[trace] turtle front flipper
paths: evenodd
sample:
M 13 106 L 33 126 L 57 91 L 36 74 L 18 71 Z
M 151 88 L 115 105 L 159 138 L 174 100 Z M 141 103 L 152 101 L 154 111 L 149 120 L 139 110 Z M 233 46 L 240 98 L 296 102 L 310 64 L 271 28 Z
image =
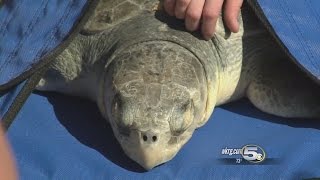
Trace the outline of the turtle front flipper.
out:
M 112 36 L 109 36 L 109 31 L 105 30 L 104 32 L 90 35 L 89 36 L 78 34 L 68 46 L 56 59 L 37 85 L 36 89 L 42 91 L 52 91 L 70 95 L 83 97 L 95 101 L 97 97 L 96 98 L 97 85 L 101 73 L 102 73 L 105 62 L 108 57 L 108 53 L 115 41 Z
M 254 78 L 249 85 L 247 91 L 247 96 L 256 107 L 265 112 L 279 116 L 291 118 L 320 118 L 320 86 L 317 84 L 305 74 L 294 64 L 288 59 L 270 59 L 262 64 L 261 70 Z

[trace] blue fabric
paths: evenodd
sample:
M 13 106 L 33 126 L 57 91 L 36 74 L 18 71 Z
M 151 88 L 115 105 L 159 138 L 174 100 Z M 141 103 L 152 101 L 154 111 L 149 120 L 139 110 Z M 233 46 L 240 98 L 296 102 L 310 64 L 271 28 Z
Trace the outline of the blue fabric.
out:
M 21 179 L 43 180 L 48 179 L 154 179 L 277 179 L 298 179 L 316 177 L 320 177 L 320 158 L 319 154 L 320 144 L 320 121 L 313 121 L 301 119 L 294 119 L 290 120 L 276 117 L 260 112 L 246 100 L 233 103 L 217 108 L 207 124 L 196 131 L 191 140 L 187 143 L 173 160 L 148 172 L 144 172 L 140 167 L 125 156 L 112 134 L 111 129 L 100 115 L 94 103 L 76 98 L 53 94 L 41 95 L 33 94 L 29 99 L 9 130 L 8 135 L 17 159 Z M 239 148 L 247 144 L 255 144 L 260 146 L 266 151 L 267 159 L 277 159 L 266 164 L 250 165 L 232 162 L 227 164 L 221 162 L 220 158 L 231 158 L 232 156 L 220 154 L 224 147 Z
M 0 96 L 0 117 L 3 117 L 4 115 L 7 111 L 13 102 L 16 97 L 19 93 L 25 84 L 27 82 L 25 81 L 14 87 L 9 91 L 9 92 L 2 95 L 1 93 Z
M 82 11 L 86 4 L 86 0 L 67 1 L 63 0 L 12 0 L 8 0 L 0 10 L 0 86 L 19 76 L 22 73 L 27 71 L 40 60 L 40 58 L 52 51 L 56 47 L 64 40 L 82 13 Z
M 320 0 L 257 0 L 269 22 L 279 38 L 289 51 L 291 55 L 295 58 L 296 62 L 311 75 L 320 81 Z

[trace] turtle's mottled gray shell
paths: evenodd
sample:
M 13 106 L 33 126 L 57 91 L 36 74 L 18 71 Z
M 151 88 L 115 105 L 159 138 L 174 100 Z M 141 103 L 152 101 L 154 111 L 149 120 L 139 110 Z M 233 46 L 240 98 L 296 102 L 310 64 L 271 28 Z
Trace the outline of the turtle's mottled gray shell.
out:
M 156 7 L 159 2 L 158 0 L 101 0 L 98 5 L 93 15 L 89 20 L 85 26 L 84 29 L 86 31 L 100 31 L 113 26 L 131 17 L 144 10 L 152 10 Z

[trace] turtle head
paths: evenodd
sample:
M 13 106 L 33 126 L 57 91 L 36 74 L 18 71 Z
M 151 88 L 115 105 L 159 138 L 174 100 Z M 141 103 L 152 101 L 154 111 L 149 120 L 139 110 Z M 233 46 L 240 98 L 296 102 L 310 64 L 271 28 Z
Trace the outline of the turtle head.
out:
M 115 135 L 125 153 L 132 159 L 138 163 L 146 169 L 150 169 L 173 158 L 180 149 L 191 137 L 198 124 L 204 117 L 206 106 L 206 79 L 201 64 L 193 54 L 179 45 L 173 43 L 157 41 L 158 42 L 147 42 L 135 45 L 125 49 L 115 55 L 111 63 L 106 67 L 103 84 L 103 101 L 100 106 L 105 113 L 111 125 Z
M 170 106 L 163 102 L 156 107 L 150 103 L 137 103 L 136 99 L 125 97 L 119 93 L 113 101 L 112 110 L 112 119 L 114 133 L 121 145 L 125 153 L 132 159 L 148 170 L 173 158 L 179 150 L 183 144 L 185 144 L 192 134 L 195 128 L 192 126 L 194 118 L 193 115 L 194 109 L 192 101 L 187 101 L 180 105 Z M 146 99 L 150 98 L 154 100 L 158 97 L 149 97 L 145 94 Z

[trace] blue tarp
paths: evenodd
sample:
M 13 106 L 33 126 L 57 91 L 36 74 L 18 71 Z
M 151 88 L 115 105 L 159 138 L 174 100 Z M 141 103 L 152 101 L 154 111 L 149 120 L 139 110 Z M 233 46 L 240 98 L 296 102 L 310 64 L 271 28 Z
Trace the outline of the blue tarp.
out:
M 301 119 L 291 120 L 280 118 L 260 112 L 246 100 L 233 103 L 217 108 L 207 124 L 196 131 L 191 139 L 182 149 L 174 159 L 165 164 L 146 172 L 135 163 L 125 156 L 115 138 L 110 127 L 105 122 L 94 103 L 77 98 L 47 93 L 49 94 L 32 94 L 7 133 L 17 159 L 21 179 L 44 180 L 49 179 L 182 179 L 299 179 L 320 176 L 320 157 L 319 153 L 320 145 L 320 121 L 305 121 Z M 249 164 L 243 161 L 239 164 L 235 160 L 242 157 L 238 155 L 231 156 L 222 154 L 222 150 L 226 148 L 240 148 L 247 144 L 256 144 L 265 150 L 267 158 L 264 163 L 255 165 Z M 234 158 L 231 160 L 220 160 L 224 158 Z
M 316 80 L 320 81 L 320 0 L 257 0 L 258 4 L 271 27 L 273 31 L 298 65 Z
M 196 131 L 191 140 L 187 143 L 173 160 L 150 171 L 146 172 L 134 162 L 125 156 L 112 134 L 111 129 L 100 115 L 95 104 L 85 100 L 49 93 L 44 94 L 32 94 L 8 131 L 8 137 L 13 147 L 21 179 L 149 179 L 280 179 L 296 179 L 316 177 L 320 177 L 320 121 L 299 119 L 285 119 L 262 113 L 250 104 L 247 100 L 243 100 L 216 108 L 214 114 L 206 125 Z M 42 57 L 51 52 L 65 39 L 80 16 L 87 2 L 83 0 L 73 1 L 58 0 L 54 1 L 28 1 L 10 0 L 0 11 L 0 84 L 4 85 L 10 80 L 27 71 Z M 293 58 L 311 74 L 315 77 L 319 77 L 319 35 L 320 23 L 319 19 L 320 5 L 319 0 L 257 0 L 258 4 L 268 18 L 268 22 Z M 260 164 L 249 164 L 238 155 L 222 155 L 223 149 L 232 148 L 240 148 L 248 144 L 258 145 L 266 152 L 266 160 Z M 9 94 L 2 96 L 0 106 L 2 113 L 9 107 L 11 101 L 23 84 Z
M 39 70 L 40 65 L 43 65 L 49 61 L 49 55 L 60 46 L 62 42 L 66 40 L 82 16 L 85 8 L 88 3 L 86 0 L 69 1 L 59 0 L 52 1 L 48 0 L 39 0 L 35 1 L 31 0 L 27 0 L 23 1 L 19 0 L 11 0 L 5 1 L 4 5 L 0 8 L 0 90 L 12 86 L 12 81 L 20 82 L 24 81 L 24 77 L 28 77 L 31 73 L 33 71 Z M 2 118 L 23 86 L 24 82 L 17 87 L 12 87 L 13 88 L 9 93 L 4 95 L 0 94 L 0 114 Z
M 59 0 L 52 1 L 46 0 L 37 1 L 31 0 L 27 0 L 23 1 L 19 0 L 11 0 L 6 2 L 0 11 L 0 82 L 0 86 L 5 84 L 32 68 L 38 61 L 60 44 L 70 32 L 74 25 L 82 14 L 82 11 L 86 4 L 86 0 L 69 1 Z

